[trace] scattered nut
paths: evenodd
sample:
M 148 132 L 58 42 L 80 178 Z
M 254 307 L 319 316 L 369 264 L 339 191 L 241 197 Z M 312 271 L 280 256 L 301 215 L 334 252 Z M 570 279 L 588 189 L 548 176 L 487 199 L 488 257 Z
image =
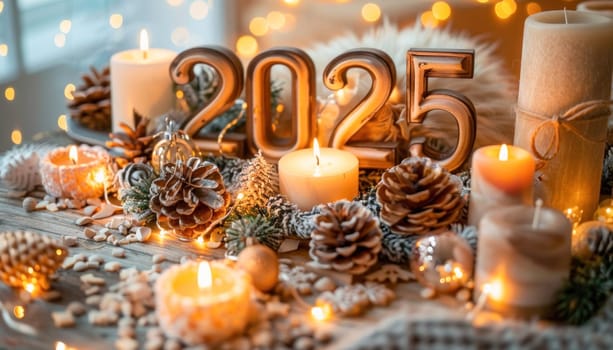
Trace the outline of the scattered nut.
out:
M 106 263 L 104 266 L 104 270 L 107 272 L 117 272 L 121 269 L 121 265 L 120 263 L 115 261 L 113 261 Z
M 101 242 L 106 241 L 107 238 L 106 235 L 102 234 L 96 234 L 93 238 L 93 240 L 97 242 Z
M 100 199 L 98 198 L 90 198 L 86 200 L 86 203 L 91 206 L 99 207 L 102 203 Z
M 63 237 L 62 235 L 62 241 L 65 246 L 69 247 L 73 247 L 79 244 L 76 237 L 72 236 L 68 236 L 64 235 Z
M 115 343 L 115 348 L 118 350 L 134 350 L 138 349 L 138 343 L 139 342 L 134 339 L 125 337 L 120 337 L 122 338 L 117 339 Z
M 316 281 L 314 285 L 314 287 L 317 291 L 321 292 L 328 291 L 332 291 L 336 288 L 336 284 L 330 277 L 324 276 Z
M 222 242 L 217 242 L 209 241 L 207 242 L 206 243 L 206 247 L 212 249 L 216 249 L 221 247 L 222 246 Z
M 139 242 L 144 242 L 148 240 L 151 236 L 151 229 L 148 227 L 138 227 L 135 231 L 135 233 L 136 237 Z
M 113 248 L 112 251 L 112 255 L 117 258 L 124 258 L 125 256 L 125 250 L 122 248 Z
M 69 303 L 66 309 L 69 312 L 73 315 L 78 317 L 82 315 L 86 312 L 86 308 L 85 307 L 82 303 L 77 301 L 74 301 Z
M 84 262 L 80 261 L 78 261 L 74 264 L 73 269 L 73 270 L 77 272 L 81 272 L 87 270 L 88 268 L 88 264 Z
M 80 276 L 80 278 L 81 282 L 86 284 L 102 286 L 106 284 L 106 282 L 104 278 L 96 276 L 90 273 Z
M 67 311 L 60 311 L 58 312 L 52 312 L 51 315 L 52 318 L 55 326 L 59 328 L 63 328 L 72 327 L 75 325 L 75 320 L 72 313 L 71 313 Z
M 51 203 L 46 206 L 46 209 L 52 212 L 57 212 L 59 210 L 58 205 L 54 203 Z
M 164 255 L 160 254 L 156 254 L 152 256 L 152 263 L 157 264 L 164 262 L 166 259 Z
M 23 209 L 27 212 L 31 212 L 35 210 L 37 205 L 37 201 L 35 198 L 31 197 L 27 197 L 23 199 L 22 205 Z
M 87 227 L 89 228 L 85 228 L 83 232 L 84 236 L 90 239 L 93 239 L 96 234 L 96 231 L 94 229 Z
M 85 206 L 87 207 L 83 208 L 82 213 L 87 216 L 91 216 L 95 213 L 98 208 L 97 206 L 93 206 L 89 205 L 91 206 Z
M 92 223 L 93 222 L 93 218 L 88 216 L 82 216 L 84 217 L 80 217 L 75 220 L 75 224 L 80 226 L 84 226 Z

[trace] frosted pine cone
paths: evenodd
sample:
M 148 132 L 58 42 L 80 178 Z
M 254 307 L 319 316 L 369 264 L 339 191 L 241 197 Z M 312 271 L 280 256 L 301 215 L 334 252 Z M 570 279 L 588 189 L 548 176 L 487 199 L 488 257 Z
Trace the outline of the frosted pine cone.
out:
M 378 253 L 381 249 L 381 232 L 377 218 L 365 207 L 359 203 L 342 200 L 334 203 L 320 206 L 321 213 L 315 217 L 315 228 L 311 235 L 310 250 L 310 256 L 317 262 L 335 270 L 352 274 L 362 274 L 377 262 Z
M 218 169 L 214 164 L 202 161 L 198 157 L 193 157 L 184 162 L 171 163 L 164 165 L 159 178 L 153 181 L 150 190 L 150 208 L 156 215 L 157 223 L 160 228 L 175 231 L 179 237 L 193 239 L 215 223 L 220 221 L 224 216 L 230 200 L 230 194 L 226 191 L 222 177 Z
M 135 113 L 134 117 L 136 126 L 132 128 L 128 125 L 124 123 L 120 123 L 121 131 L 108 134 L 111 140 L 106 142 L 106 146 L 114 149 L 120 153 L 120 156 L 115 158 L 118 164 L 123 167 L 132 162 L 138 163 L 148 161 L 151 157 L 154 145 L 154 136 L 147 134 L 148 119 Z
M 46 290 L 50 287 L 50 278 L 61 265 L 68 253 L 67 249 L 57 241 L 51 238 L 35 233 L 27 231 L 13 231 L 0 233 L 0 279 L 8 285 L 14 287 L 24 287 L 28 284 L 32 284 L 34 287 Z
M 392 232 L 401 235 L 424 234 L 441 229 L 444 229 L 459 219 L 464 203 L 457 184 L 451 178 L 447 171 L 427 158 L 407 158 L 400 164 L 389 169 L 383 174 L 376 191 L 377 200 L 381 205 L 380 219 L 391 228 Z

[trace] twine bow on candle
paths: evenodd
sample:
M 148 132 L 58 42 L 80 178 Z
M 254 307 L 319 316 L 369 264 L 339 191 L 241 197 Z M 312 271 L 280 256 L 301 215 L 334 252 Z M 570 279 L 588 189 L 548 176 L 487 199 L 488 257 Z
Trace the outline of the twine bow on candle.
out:
M 613 101 L 603 100 L 593 100 L 580 103 L 570 108 L 562 114 L 556 114 L 551 117 L 525 110 L 518 107 L 518 111 L 541 121 L 533 130 L 530 137 L 530 147 L 533 154 L 539 161 L 551 161 L 557 154 L 560 147 L 560 127 L 564 128 L 578 136 L 585 141 L 595 143 L 603 142 L 605 140 L 594 140 L 587 137 L 569 122 L 578 120 L 602 116 L 609 114 L 609 105 L 613 104 Z M 543 152 L 537 148 L 537 140 L 547 129 L 551 130 L 550 136 L 551 140 L 547 142 L 548 146 Z

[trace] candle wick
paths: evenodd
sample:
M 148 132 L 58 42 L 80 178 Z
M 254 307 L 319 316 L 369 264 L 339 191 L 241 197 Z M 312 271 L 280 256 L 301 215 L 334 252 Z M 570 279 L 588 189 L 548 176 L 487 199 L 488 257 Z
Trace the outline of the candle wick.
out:
M 148 59 L 148 50 L 144 50 L 142 51 L 143 55 L 143 59 L 146 60 Z
M 319 167 L 320 165 L 320 157 L 317 155 L 315 155 L 316 161 L 316 166 Z
M 564 10 L 565 25 L 566 24 L 568 24 L 568 20 L 566 7 L 564 7 L 563 11 Z
M 541 209 L 543 205 L 543 200 L 539 198 L 539 199 L 536 200 L 536 206 L 533 219 L 532 225 L 532 229 L 538 229 L 541 212 Z

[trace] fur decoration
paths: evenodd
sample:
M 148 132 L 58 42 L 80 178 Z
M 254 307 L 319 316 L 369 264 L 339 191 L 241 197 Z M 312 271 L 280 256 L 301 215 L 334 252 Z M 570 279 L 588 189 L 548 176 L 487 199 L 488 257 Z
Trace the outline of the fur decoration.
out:
M 48 145 L 39 145 L 27 144 L 29 145 L 16 146 L 5 153 L 0 159 L 0 182 L 5 186 L 13 190 L 26 191 L 33 190 L 36 186 L 42 184 L 39 169 L 39 161 L 52 147 Z
M 398 91 L 404 92 L 406 80 L 406 53 L 411 48 L 475 49 L 475 64 L 473 79 L 442 79 L 434 78 L 429 80 L 429 90 L 444 88 L 453 90 L 463 94 L 472 100 L 477 112 L 477 134 L 475 148 L 490 144 L 501 143 L 511 143 L 514 129 L 514 112 L 513 107 L 516 101 L 515 88 L 512 77 L 503 67 L 503 61 L 494 56 L 495 44 L 483 42 L 467 35 L 455 33 L 445 29 L 423 28 L 418 20 L 414 26 L 401 29 L 386 20 L 381 26 L 372 30 L 360 37 L 353 33 L 334 39 L 327 43 L 320 43 L 306 50 L 313 60 L 317 71 L 317 90 L 319 98 L 324 99 L 332 93 L 322 83 L 322 72 L 330 61 L 343 52 L 360 47 L 380 49 L 390 55 L 396 66 Z M 418 131 L 437 138 L 448 139 L 450 134 L 455 134 L 455 123 L 449 123 L 447 119 L 434 115 L 426 120 L 427 130 Z M 354 100 L 346 106 L 342 106 L 339 115 L 344 116 L 353 103 L 367 92 L 370 86 L 370 79 L 365 71 L 356 69 L 358 85 Z M 402 100 L 393 101 L 389 103 L 403 103 Z M 399 93 L 400 98 L 404 99 L 405 93 Z M 352 79 L 351 71 L 348 78 Z M 413 137 L 419 136 L 413 133 Z

